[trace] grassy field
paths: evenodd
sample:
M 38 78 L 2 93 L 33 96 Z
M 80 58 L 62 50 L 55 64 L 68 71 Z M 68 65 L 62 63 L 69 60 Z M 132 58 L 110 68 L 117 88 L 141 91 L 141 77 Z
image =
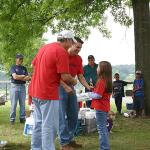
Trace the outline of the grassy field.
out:
M 110 136 L 110 140 L 111 150 L 150 150 L 150 119 L 146 119 L 142 118 L 143 119 L 137 119 L 125 118 L 122 116 L 117 116 L 114 124 L 113 132 Z M 6 146 L 5 150 L 30 150 L 30 136 L 25 136 L 23 135 L 23 131 L 24 125 L 19 123 L 18 117 L 14 126 L 9 125 L 9 112 L 10 106 L 9 102 L 4 106 L 0 106 L 0 140 L 7 140 L 8 142 L 7 146 Z M 93 133 L 78 136 L 76 139 L 78 142 L 83 144 L 83 148 L 78 150 L 98 150 L 99 145 L 98 144 L 98 136 L 97 132 Z M 59 146 L 58 141 L 56 141 L 57 149 L 59 150 Z M 114 110 L 114 106 L 112 103 L 112 107 Z

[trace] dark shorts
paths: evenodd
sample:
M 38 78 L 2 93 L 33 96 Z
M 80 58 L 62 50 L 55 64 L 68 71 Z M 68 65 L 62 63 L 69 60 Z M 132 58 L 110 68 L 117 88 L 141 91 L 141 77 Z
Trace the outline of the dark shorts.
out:
M 144 97 L 136 96 L 134 97 L 133 106 L 134 110 L 139 110 L 144 108 Z

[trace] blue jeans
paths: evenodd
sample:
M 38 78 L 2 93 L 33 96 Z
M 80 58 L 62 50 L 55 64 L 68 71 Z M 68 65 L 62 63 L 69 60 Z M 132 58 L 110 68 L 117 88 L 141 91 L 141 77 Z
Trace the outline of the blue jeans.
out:
M 26 93 L 26 89 L 24 84 L 15 84 L 11 83 L 10 92 L 11 107 L 10 114 L 10 121 L 15 121 L 16 115 L 16 109 L 18 101 L 19 99 L 20 111 L 20 119 L 25 119 L 26 114 L 25 113 L 25 105 Z
M 86 101 L 86 107 L 88 108 L 92 107 L 91 106 L 92 101 L 90 100 L 91 101 Z M 89 92 L 91 91 L 85 88 L 85 92 Z
M 107 113 L 99 110 L 96 110 L 96 115 L 97 129 L 99 134 L 99 138 L 100 150 L 110 150 L 109 141 L 109 135 L 107 127 L 106 128 L 107 122 Z
M 63 145 L 70 143 L 74 137 L 75 132 L 77 124 L 78 116 L 78 110 L 77 97 L 75 92 L 75 90 L 73 95 L 68 95 L 65 91 L 63 87 L 60 87 L 59 89 L 60 95 L 59 116 L 59 132 L 60 144 Z
M 34 121 L 35 125 L 33 129 L 32 137 L 31 142 L 31 146 L 32 150 L 55 150 L 55 146 L 54 141 L 55 143 L 56 134 L 58 130 L 59 122 L 59 100 L 41 100 L 37 98 L 34 98 L 32 99 L 35 106 L 34 113 L 33 112 L 34 117 Z

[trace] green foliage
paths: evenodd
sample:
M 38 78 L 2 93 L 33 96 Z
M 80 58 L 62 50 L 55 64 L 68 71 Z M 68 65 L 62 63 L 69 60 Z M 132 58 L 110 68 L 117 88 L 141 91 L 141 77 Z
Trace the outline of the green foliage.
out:
M 133 81 L 135 77 L 134 75 L 135 73 L 135 65 L 117 65 L 112 67 L 113 69 L 113 77 L 115 73 L 119 73 L 120 75 L 120 79 L 122 80 L 129 81 Z
M 41 45 L 41 40 L 42 35 L 47 29 L 49 27 L 51 28 L 53 33 L 57 32 L 63 29 L 70 29 L 74 31 L 78 36 L 87 38 L 90 32 L 90 28 L 93 27 L 99 29 L 100 33 L 101 31 L 105 37 L 110 37 L 110 33 L 108 30 L 106 25 L 107 17 L 105 11 L 109 10 L 114 17 L 115 21 L 117 21 L 124 25 L 130 26 L 131 20 L 126 14 L 125 9 L 127 0 L 76 0 L 16 0 L 1 0 L 0 3 L 0 51 L 1 55 L 0 58 L 0 63 L 4 64 L 7 70 L 14 60 L 14 55 L 18 52 L 22 53 L 29 58 L 25 63 L 29 66 L 31 63 L 31 61 L 37 50 L 39 45 Z M 35 46 L 36 41 L 39 44 Z
M 0 20 L 2 22 L 0 26 L 0 46 L 1 44 L 0 51 L 1 55 L 0 57 L 1 63 L 5 65 L 5 67 L 8 71 L 9 66 L 14 63 L 15 54 L 19 52 L 20 53 L 24 54 L 26 58 L 26 55 L 30 60 L 29 62 L 28 60 L 28 67 L 31 63 L 31 60 L 35 54 L 37 51 L 37 49 L 41 43 L 41 36 L 44 31 L 44 29 L 41 25 L 41 23 L 34 22 L 34 16 L 36 16 L 37 10 L 35 9 L 36 5 L 30 5 L 29 1 L 11 1 L 7 0 L 5 1 L 1 1 Z M 35 43 L 39 43 L 37 44 L 35 46 Z M 26 63 L 26 59 L 25 60 Z
M 132 22 L 132 21 L 128 15 L 127 16 L 126 12 L 125 8 L 126 10 L 126 5 L 130 5 L 129 2 L 129 0 L 124 0 L 126 1 L 118 1 L 114 4 L 116 5 L 112 5 L 111 12 L 114 17 L 115 22 L 118 22 L 122 25 L 130 26 Z

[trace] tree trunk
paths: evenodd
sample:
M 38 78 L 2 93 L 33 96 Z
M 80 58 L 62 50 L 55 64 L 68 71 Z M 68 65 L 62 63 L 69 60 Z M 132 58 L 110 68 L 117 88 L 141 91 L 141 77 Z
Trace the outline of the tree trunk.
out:
M 134 25 L 135 43 L 135 58 L 136 70 L 140 70 L 143 72 L 145 84 L 144 88 L 145 96 L 145 114 L 148 116 L 150 116 L 150 13 L 149 4 L 149 0 L 132 0 L 133 9 L 134 19 Z

